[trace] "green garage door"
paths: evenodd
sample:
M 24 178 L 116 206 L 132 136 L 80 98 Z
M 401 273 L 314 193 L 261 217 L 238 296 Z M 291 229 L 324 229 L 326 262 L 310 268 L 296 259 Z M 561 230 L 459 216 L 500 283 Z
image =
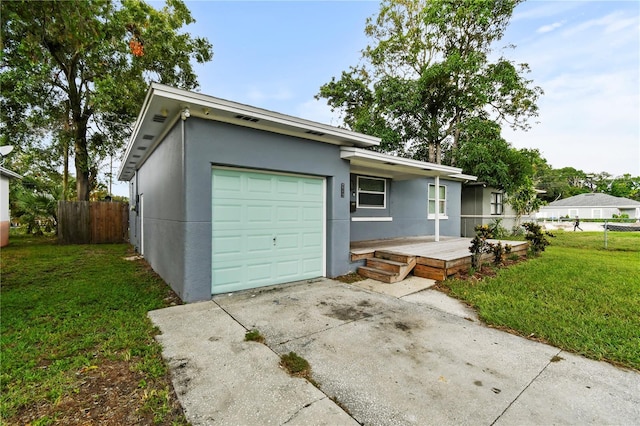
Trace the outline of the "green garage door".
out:
M 324 207 L 325 179 L 221 168 L 213 168 L 212 179 L 212 294 L 216 294 L 324 276 L 325 272 L 324 249 L 324 230 L 325 226 Z

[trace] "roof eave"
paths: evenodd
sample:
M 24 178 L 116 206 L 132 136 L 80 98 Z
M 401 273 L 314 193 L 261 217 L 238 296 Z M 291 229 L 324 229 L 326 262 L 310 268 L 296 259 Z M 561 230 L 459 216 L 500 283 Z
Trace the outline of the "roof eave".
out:
M 3 167 L 0 167 L 0 175 L 10 178 L 15 179 L 21 179 L 24 177 L 23 176 L 19 174 L 7 169 Z
M 328 125 L 259 108 L 160 84 L 153 82 L 148 92 L 128 143 L 118 175 L 119 180 L 129 180 L 133 175 L 135 170 L 143 164 L 156 146 L 162 141 L 162 136 L 166 134 L 169 125 L 173 126 L 185 109 L 189 109 L 189 116 L 203 119 L 229 123 L 236 125 L 297 137 L 308 140 L 344 146 L 372 147 L 380 144 L 381 139 L 379 138 Z M 137 155 L 136 159 L 132 158 L 134 147 L 142 145 L 141 137 L 152 134 L 154 138 L 146 143 L 144 155 Z M 167 121 L 161 125 L 153 121 L 156 116 L 164 117 Z M 153 127 L 152 133 L 147 131 Z
M 478 179 L 475 176 L 463 174 L 462 169 L 454 167 L 419 161 L 390 155 L 354 147 L 341 147 L 340 158 L 350 161 L 353 170 L 357 172 L 363 172 L 378 173 L 379 175 L 401 180 L 419 177 L 432 177 L 439 176 L 450 180 L 469 181 Z

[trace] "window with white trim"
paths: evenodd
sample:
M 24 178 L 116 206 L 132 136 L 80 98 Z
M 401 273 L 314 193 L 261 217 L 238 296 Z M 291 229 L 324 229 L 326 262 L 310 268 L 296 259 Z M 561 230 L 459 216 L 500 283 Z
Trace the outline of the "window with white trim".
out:
M 592 209 L 592 218 L 597 219 L 601 219 L 602 217 L 602 209 Z
M 379 208 L 381 209 L 386 208 L 386 179 L 365 177 L 357 176 L 357 208 Z
M 503 194 L 501 193 L 492 192 L 491 195 L 491 215 L 502 215 L 503 213 Z
M 430 219 L 435 218 L 435 207 L 436 203 L 435 196 L 435 184 L 428 184 L 428 218 Z M 443 185 L 439 185 L 439 209 L 438 213 L 440 218 L 446 218 L 446 202 L 447 188 Z

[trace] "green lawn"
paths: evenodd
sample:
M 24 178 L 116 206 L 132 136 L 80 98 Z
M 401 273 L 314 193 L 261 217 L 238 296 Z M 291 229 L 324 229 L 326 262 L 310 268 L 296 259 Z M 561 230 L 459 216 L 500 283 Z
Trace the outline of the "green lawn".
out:
M 447 280 L 444 284 L 454 296 L 460 298 L 476 308 L 482 320 L 491 325 L 509 328 L 525 336 L 534 336 L 560 348 L 600 360 L 605 360 L 635 369 L 640 369 L 640 232 L 608 232 L 608 250 L 604 249 L 603 232 L 559 232 L 551 240 L 551 244 L 541 256 L 498 271 L 497 276 L 476 282 L 471 281 Z
M 185 422 L 169 382 L 167 369 L 161 357 L 161 349 L 153 337 L 156 331 L 146 315 L 149 310 L 166 307 L 175 297 L 162 280 L 153 273 L 143 261 L 128 261 L 123 258 L 131 253 L 128 245 L 80 245 L 58 246 L 52 238 L 11 235 L 11 245 L 1 251 L 1 328 L 0 423 L 17 424 L 46 424 L 71 421 L 72 416 L 82 414 L 88 423 L 96 423 L 106 419 L 113 421 L 168 424 Z

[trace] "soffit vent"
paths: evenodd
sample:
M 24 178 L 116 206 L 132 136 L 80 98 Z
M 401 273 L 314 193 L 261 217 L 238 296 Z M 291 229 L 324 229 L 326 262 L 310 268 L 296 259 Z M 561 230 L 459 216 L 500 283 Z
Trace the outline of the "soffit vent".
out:
M 152 121 L 155 122 L 159 123 L 163 123 L 165 122 L 167 117 L 159 114 L 157 114 L 153 116 Z
M 324 136 L 325 134 L 321 132 L 310 130 L 305 132 L 308 134 L 309 134 L 317 136 Z
M 142 156 L 138 155 L 132 155 L 132 158 L 139 158 Z
M 235 118 L 247 121 L 253 122 L 257 122 L 260 120 L 258 119 L 253 117 L 241 115 L 236 115 Z
M 145 146 L 140 146 L 136 148 L 139 150 L 145 150 L 148 148 Z
M 143 135 L 142 139 L 147 140 L 151 140 L 155 137 L 152 135 L 150 135 L 146 134 L 148 135 Z

